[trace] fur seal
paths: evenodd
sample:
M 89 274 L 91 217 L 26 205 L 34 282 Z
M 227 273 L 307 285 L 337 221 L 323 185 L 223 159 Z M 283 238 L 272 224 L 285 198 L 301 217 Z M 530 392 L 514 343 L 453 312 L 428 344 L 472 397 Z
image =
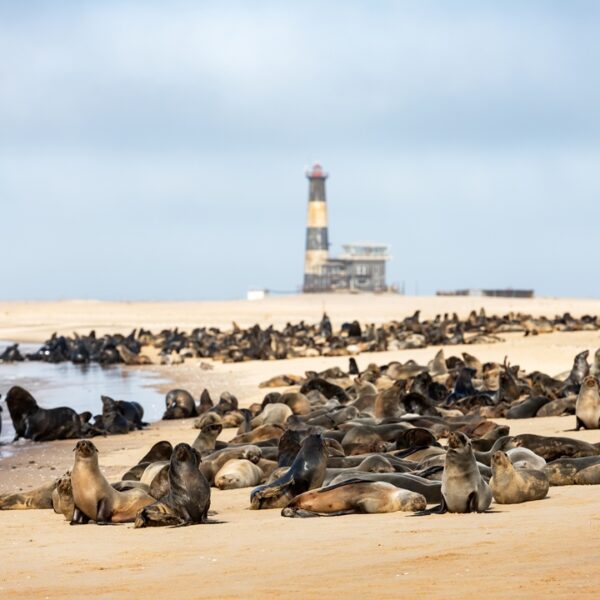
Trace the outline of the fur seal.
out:
M 220 489 L 237 489 L 247 487 L 253 487 L 259 484 L 264 478 L 264 473 L 260 467 L 248 460 L 244 459 L 231 459 L 224 464 L 217 473 L 214 478 L 215 486 Z
M 600 398 L 598 380 L 592 376 L 586 376 L 583 381 L 577 398 L 575 411 L 576 417 L 576 431 L 581 428 L 590 429 L 596 429 L 600 428 Z
M 560 458 L 548 463 L 543 469 L 548 477 L 551 486 L 575 485 L 578 473 L 589 467 L 600 464 L 600 456 L 589 456 L 591 457 L 571 458 Z
M 519 446 L 523 446 L 528 448 L 547 461 L 551 461 L 559 458 L 566 457 L 579 458 L 589 456 L 598 456 L 600 453 L 600 449 L 593 445 L 583 441 L 565 437 L 541 436 L 533 434 L 519 434 L 513 438 L 514 443 Z
M 102 424 L 103 428 L 107 433 L 114 434 L 127 434 L 133 427 L 127 419 L 122 413 L 117 402 L 111 398 L 105 395 L 101 396 L 102 404 Z
M 81 421 L 78 414 L 72 409 L 67 407 L 61 407 L 50 409 L 41 408 L 31 394 L 21 386 L 13 386 L 8 392 L 5 399 L 16 433 L 14 441 L 16 441 L 21 437 L 35 441 L 49 441 L 59 439 L 73 439 L 81 436 Z
M 412 473 L 370 473 L 362 472 L 360 473 L 352 472 L 347 474 L 343 473 L 331 480 L 331 485 L 352 479 L 359 479 L 362 481 L 377 481 L 389 483 L 397 487 L 420 494 L 425 497 L 427 503 L 437 503 L 441 502 L 441 483 L 438 481 L 432 481 Z
M 418 511 L 426 508 L 426 500 L 421 494 L 398 488 L 391 484 L 379 481 L 369 482 L 358 479 L 352 479 L 331 486 L 305 492 L 295 497 L 281 512 L 282 516 L 291 517 L 328 516 L 336 516 L 355 513 L 386 513 L 400 511 Z
M 439 507 L 434 508 L 431 512 L 451 512 L 456 513 L 485 512 L 489 507 L 492 500 L 492 493 L 490 487 L 482 478 L 468 437 L 460 432 L 452 432 L 449 437 L 441 488 L 442 500 Z
M 63 515 L 68 522 L 72 521 L 74 510 L 74 504 L 71 481 L 71 474 L 68 470 L 63 476 L 59 477 L 56 483 L 56 486 L 52 493 L 52 506 L 55 513 Z
M 52 508 L 52 494 L 56 486 L 56 481 L 52 481 L 27 492 L 0 494 L 0 510 L 15 510 L 38 509 L 47 509 Z
M 165 398 L 166 410 L 162 418 L 163 420 L 167 420 L 187 418 L 198 416 L 197 409 L 193 397 L 187 390 L 179 389 L 175 389 L 168 392 Z
M 71 525 L 83 524 L 92 520 L 98 523 L 120 523 L 133 521 L 139 510 L 155 501 L 152 497 L 140 490 L 135 489 L 123 492 L 119 492 L 112 487 L 99 469 L 97 448 L 91 441 L 83 440 L 76 443 L 74 466 L 71 473 L 71 481 L 74 504 L 74 511 Z
M 301 493 L 321 486 L 325 477 L 327 462 L 327 452 L 322 436 L 318 434 L 308 435 L 304 441 L 301 449 L 286 473 L 268 485 L 260 486 L 251 491 L 251 508 L 258 509 L 283 507 L 293 498 Z
M 497 451 L 492 458 L 492 470 L 493 474 L 489 484 L 495 501 L 501 504 L 513 504 L 542 499 L 548 495 L 549 483 L 547 475 L 543 471 L 532 469 L 516 469 L 505 452 Z
M 176 445 L 171 457 L 168 471 L 169 493 L 157 502 L 146 506 L 139 511 L 135 520 L 135 528 L 154 526 L 178 526 L 196 523 L 206 523 L 210 502 L 210 485 L 199 469 L 201 459 L 199 453 L 187 444 L 181 443 Z
M 212 452 L 215 448 L 217 439 L 222 431 L 223 427 L 222 423 L 214 423 L 216 424 L 205 425 L 197 436 L 192 445 L 194 449 L 203 454 Z
M 585 468 L 580 471 L 576 474 L 574 483 L 577 485 L 596 485 L 600 484 L 600 464 L 596 464 Z

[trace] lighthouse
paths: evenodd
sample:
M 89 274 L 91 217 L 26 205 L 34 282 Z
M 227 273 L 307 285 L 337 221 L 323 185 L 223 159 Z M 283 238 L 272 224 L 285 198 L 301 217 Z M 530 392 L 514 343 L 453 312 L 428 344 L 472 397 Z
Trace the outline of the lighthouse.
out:
M 327 262 L 329 254 L 328 227 L 325 182 L 328 176 L 318 163 L 306 172 L 309 183 L 309 190 L 304 272 L 304 292 L 319 291 L 323 286 L 323 269 Z

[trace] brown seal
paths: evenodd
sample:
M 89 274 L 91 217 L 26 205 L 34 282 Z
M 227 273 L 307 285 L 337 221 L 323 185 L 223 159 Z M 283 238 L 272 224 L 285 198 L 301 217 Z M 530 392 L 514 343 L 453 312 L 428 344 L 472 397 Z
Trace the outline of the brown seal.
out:
M 376 481 L 372 482 L 363 481 L 359 479 L 352 479 L 324 488 L 308 491 L 297 496 L 282 510 L 282 516 L 293 517 L 302 517 L 326 515 L 333 516 L 355 513 L 384 513 L 400 511 L 419 511 L 426 508 L 426 498 L 420 494 L 397 487 L 389 483 Z
M 71 524 L 83 524 L 92 520 L 98 523 L 121 523 L 134 521 L 138 510 L 156 501 L 151 496 L 140 490 L 134 489 L 122 492 L 115 490 L 106 479 L 100 470 L 98 463 L 98 450 L 92 442 L 87 440 L 81 440 L 75 447 L 75 459 L 71 477 L 74 505 L 74 512 Z
M 135 528 L 155 526 L 186 525 L 197 523 L 206 523 L 210 502 L 210 485 L 199 469 L 199 464 L 201 460 L 199 453 L 188 444 L 182 443 L 176 445 L 170 460 L 168 471 L 169 492 L 157 502 L 143 508 L 139 511 L 135 520 Z
M 0 494 L 0 510 L 15 510 L 38 509 L 47 509 L 52 508 L 52 493 L 56 486 L 57 481 L 52 481 L 27 492 Z
M 55 488 L 52 493 L 52 505 L 55 513 L 63 515 L 67 521 L 72 521 L 74 510 L 74 504 L 71 481 L 71 475 L 70 471 L 68 471 L 57 480 Z
M 587 376 L 583 381 L 577 399 L 575 408 L 576 420 L 576 431 L 581 428 L 590 429 L 596 429 L 600 428 L 600 397 L 598 381 L 594 376 Z
M 492 456 L 492 470 L 493 474 L 489 484 L 495 501 L 501 504 L 513 504 L 542 499 L 547 496 L 549 488 L 548 476 L 542 471 L 534 469 L 516 469 L 505 452 L 499 451 Z
M 248 460 L 244 459 L 231 459 L 224 464 L 214 477 L 215 486 L 220 489 L 236 489 L 255 486 L 264 480 L 264 473 L 260 467 Z

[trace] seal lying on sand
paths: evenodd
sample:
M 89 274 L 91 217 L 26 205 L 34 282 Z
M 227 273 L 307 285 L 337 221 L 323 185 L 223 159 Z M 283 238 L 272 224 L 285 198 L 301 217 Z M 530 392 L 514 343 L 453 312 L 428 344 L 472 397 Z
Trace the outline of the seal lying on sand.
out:
M 504 452 L 499 451 L 493 454 L 492 463 L 493 476 L 489 483 L 495 501 L 501 504 L 513 504 L 542 499 L 548 494 L 549 486 L 548 476 L 542 471 L 533 469 L 518 469 L 514 467 L 509 458 Z
M 48 509 L 53 507 L 52 502 L 52 495 L 57 483 L 55 480 L 27 492 L 0 494 L 0 510 L 14 510 L 37 509 Z
M 210 485 L 199 469 L 200 455 L 189 444 L 181 443 L 175 446 L 168 469 L 169 493 L 158 501 L 140 510 L 135 518 L 135 528 L 155 526 L 178 526 L 196 523 L 206 523 L 208 511 L 210 506 Z
M 153 498 L 143 491 L 136 489 L 120 492 L 112 487 L 101 472 L 98 463 L 98 451 L 95 445 L 90 441 L 85 440 L 78 442 L 75 448 L 75 462 L 72 470 L 71 481 L 74 504 L 74 512 L 71 524 L 83 524 L 91 520 L 101 523 L 120 523 L 133 521 L 140 509 L 155 502 Z
M 309 436 L 304 440 L 301 450 L 286 473 L 271 483 L 255 488 L 251 493 L 251 508 L 255 509 L 276 508 L 284 507 L 292 498 L 304 492 L 321 486 L 324 480 L 327 464 L 327 452 L 322 436 L 317 433 Z
M 420 494 L 398 488 L 391 484 L 384 482 L 369 482 L 356 479 L 352 479 L 327 487 L 309 491 L 295 497 L 281 512 L 282 516 L 291 517 L 328 516 L 336 516 L 355 513 L 383 513 L 401 511 L 417 511 L 425 509 L 427 500 Z

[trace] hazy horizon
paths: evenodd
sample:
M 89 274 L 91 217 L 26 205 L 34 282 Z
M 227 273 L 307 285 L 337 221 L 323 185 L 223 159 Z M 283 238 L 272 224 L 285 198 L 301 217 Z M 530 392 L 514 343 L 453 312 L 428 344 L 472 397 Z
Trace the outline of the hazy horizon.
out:
M 600 218 L 599 38 L 600 5 L 591 1 L 531 2 L 420 1 L 367 3 L 265 2 L 203 2 L 62 1 L 0 2 L 0 46 L 4 59 L 0 71 L 0 192 L 3 258 L 0 264 L 1 300 L 44 299 L 187 300 L 243 298 L 250 287 L 295 292 L 302 283 L 308 184 L 303 171 L 317 161 L 330 173 L 327 186 L 331 251 L 338 255 L 342 243 L 372 241 L 390 244 L 393 259 L 388 265 L 388 283 L 403 286 L 408 295 L 463 288 L 533 288 L 537 296 L 600 297 L 600 282 L 593 275 L 593 242 Z

